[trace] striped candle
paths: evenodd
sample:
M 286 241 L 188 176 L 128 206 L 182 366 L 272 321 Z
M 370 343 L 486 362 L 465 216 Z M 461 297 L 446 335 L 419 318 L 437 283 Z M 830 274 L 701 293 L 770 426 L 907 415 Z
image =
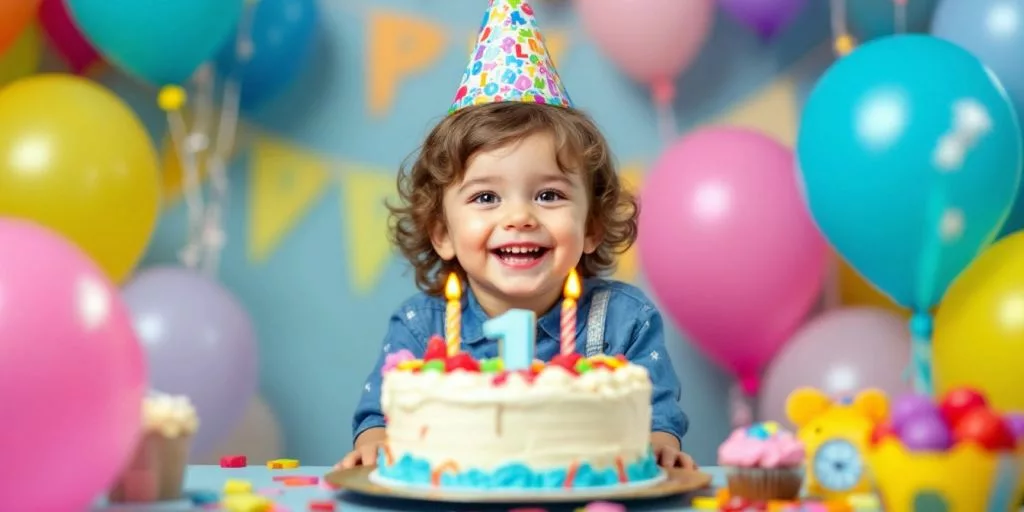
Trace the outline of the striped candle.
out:
M 446 325 L 445 329 L 447 353 L 449 357 L 457 354 L 460 350 L 461 338 L 460 332 L 461 326 L 461 287 L 457 276 L 453 271 L 448 277 L 445 288 L 445 296 L 447 300 L 446 315 Z
M 561 336 L 560 343 L 560 351 L 562 355 L 570 355 L 576 351 L 577 301 L 580 295 L 581 289 L 580 279 L 574 267 L 570 273 L 565 283 L 564 290 L 564 298 L 561 311 L 561 315 L 560 332 Z

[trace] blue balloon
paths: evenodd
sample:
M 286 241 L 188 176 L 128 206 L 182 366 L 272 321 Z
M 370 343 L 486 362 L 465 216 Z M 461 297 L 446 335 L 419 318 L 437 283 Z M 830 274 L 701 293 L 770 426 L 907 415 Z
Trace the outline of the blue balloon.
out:
M 222 48 L 217 61 L 218 71 L 223 75 L 237 74 L 241 88 L 241 105 L 243 109 L 251 109 L 280 92 L 296 78 L 307 62 L 315 41 L 318 13 L 316 0 L 261 0 L 255 5 L 250 36 L 252 44 L 250 58 L 239 58 L 234 37 Z
M 106 59 L 131 74 L 156 85 L 181 84 L 187 81 L 202 63 L 213 58 L 231 32 L 235 29 L 243 9 L 245 0 L 66 0 L 69 11 L 79 29 Z
M 976 57 L 952 43 L 926 35 L 901 35 L 870 42 L 832 65 L 814 87 L 804 107 L 797 143 L 797 155 L 807 201 L 815 222 L 835 248 L 863 276 L 901 305 L 923 311 L 937 304 L 950 283 L 992 239 L 1002 225 L 1020 183 L 1022 158 L 1021 132 L 1014 109 L 1001 86 Z
M 959 45 L 974 54 L 996 75 L 1014 104 L 1019 119 L 1024 113 L 1024 59 L 1021 54 L 1024 49 L 1024 0 L 943 0 L 935 14 L 931 31 L 934 36 L 948 40 Z M 1024 228 L 1024 197 L 1019 195 L 999 236 L 1001 237 Z
M 859 41 L 863 42 L 895 34 L 897 30 L 895 4 L 894 0 L 844 0 L 848 29 Z M 939 0 L 906 0 L 905 31 L 911 33 L 927 31 L 937 4 Z

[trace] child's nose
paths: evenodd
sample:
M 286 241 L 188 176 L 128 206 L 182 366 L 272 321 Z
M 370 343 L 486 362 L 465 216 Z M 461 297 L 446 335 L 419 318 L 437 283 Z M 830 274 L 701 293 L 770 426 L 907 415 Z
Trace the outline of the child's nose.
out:
M 504 220 L 504 225 L 505 229 L 510 229 L 526 230 L 535 228 L 537 225 L 537 221 L 530 206 L 526 205 L 517 205 L 513 204 L 508 206 L 508 212 Z

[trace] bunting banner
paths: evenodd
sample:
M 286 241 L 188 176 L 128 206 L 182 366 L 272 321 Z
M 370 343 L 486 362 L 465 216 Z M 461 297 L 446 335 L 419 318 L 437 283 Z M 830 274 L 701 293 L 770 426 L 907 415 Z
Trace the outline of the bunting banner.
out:
M 340 204 L 342 219 L 348 235 L 350 277 L 353 289 L 359 293 L 366 293 L 374 288 L 392 259 L 392 249 L 387 237 L 388 213 L 385 202 L 394 201 L 397 197 L 395 173 L 378 170 L 355 164 L 347 164 L 342 166 L 342 192 Z
M 248 257 L 255 262 L 265 262 L 269 256 L 315 203 L 324 195 L 331 180 L 330 165 L 328 160 L 309 151 L 280 139 L 267 136 L 256 136 L 253 141 L 250 170 L 248 213 Z
M 374 10 L 368 15 L 366 50 L 366 94 L 370 115 L 377 117 L 386 115 L 390 110 L 402 81 L 431 68 L 442 55 L 448 40 L 446 27 L 412 15 Z

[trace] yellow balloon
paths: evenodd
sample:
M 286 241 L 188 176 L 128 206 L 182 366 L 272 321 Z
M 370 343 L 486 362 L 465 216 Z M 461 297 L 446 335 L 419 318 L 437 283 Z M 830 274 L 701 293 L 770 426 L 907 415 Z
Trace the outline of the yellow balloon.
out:
M 954 387 L 969 386 L 985 393 L 997 409 L 1024 411 L 1024 232 L 1018 232 L 989 247 L 951 284 L 940 304 L 935 318 L 933 340 L 933 367 L 936 391 L 941 394 Z
M 901 307 L 875 288 L 868 282 L 840 256 L 837 255 L 840 295 L 842 305 L 851 307 L 858 306 L 867 306 L 885 309 L 901 315 L 906 319 L 910 319 L 910 311 L 905 308 Z
M 159 168 L 157 154 L 143 125 L 134 112 L 110 91 L 87 79 L 65 74 L 43 74 L 20 79 L 0 90 L 0 216 L 13 216 L 33 220 L 58 232 L 76 243 L 117 282 L 124 281 L 140 260 L 155 228 L 160 205 Z
M 0 86 L 37 71 L 41 53 L 41 41 L 39 27 L 34 23 L 26 27 L 12 45 L 0 54 Z

